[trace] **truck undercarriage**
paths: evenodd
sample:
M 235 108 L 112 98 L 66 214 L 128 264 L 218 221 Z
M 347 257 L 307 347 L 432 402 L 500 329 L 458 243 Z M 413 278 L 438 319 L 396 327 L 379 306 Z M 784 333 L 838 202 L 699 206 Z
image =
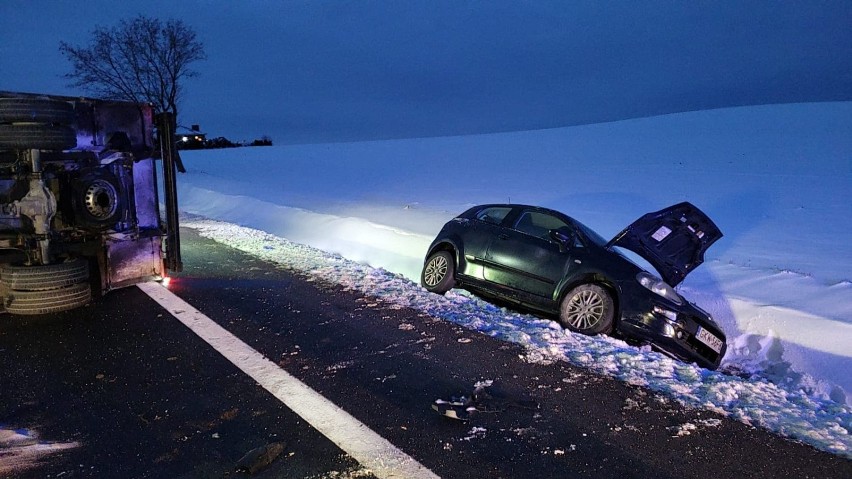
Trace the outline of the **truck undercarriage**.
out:
M 155 115 L 150 105 L 125 102 L 7 92 L 0 92 L 0 285 L 1 311 L 17 314 L 40 314 L 62 311 L 78 307 L 113 289 L 164 277 L 168 270 L 180 271 L 180 262 L 174 158 L 170 115 Z M 161 211 L 160 196 L 165 202 L 165 211 Z

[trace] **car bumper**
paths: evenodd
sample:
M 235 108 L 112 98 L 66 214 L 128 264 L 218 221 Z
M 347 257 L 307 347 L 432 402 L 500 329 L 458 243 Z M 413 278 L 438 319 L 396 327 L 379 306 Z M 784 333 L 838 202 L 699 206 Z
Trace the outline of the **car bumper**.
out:
M 715 328 L 708 326 L 712 322 L 707 318 L 702 318 L 700 311 L 690 309 L 678 311 L 657 305 L 652 305 L 645 310 L 624 316 L 618 327 L 619 332 L 628 337 L 650 344 L 661 352 L 684 362 L 693 362 L 702 367 L 713 370 L 717 369 L 726 351 L 725 336 Z M 699 338 L 698 333 L 703 329 L 722 341 L 718 351 Z

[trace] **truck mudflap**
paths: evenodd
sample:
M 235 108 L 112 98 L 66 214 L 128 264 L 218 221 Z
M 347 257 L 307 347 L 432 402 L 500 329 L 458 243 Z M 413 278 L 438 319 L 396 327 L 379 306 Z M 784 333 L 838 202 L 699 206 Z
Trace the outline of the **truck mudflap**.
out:
M 117 235 L 105 239 L 105 276 L 106 284 L 101 285 L 104 291 L 121 288 L 142 282 L 162 279 L 165 275 L 164 264 L 161 253 L 162 239 L 158 236 L 146 236 L 130 238 L 124 238 Z

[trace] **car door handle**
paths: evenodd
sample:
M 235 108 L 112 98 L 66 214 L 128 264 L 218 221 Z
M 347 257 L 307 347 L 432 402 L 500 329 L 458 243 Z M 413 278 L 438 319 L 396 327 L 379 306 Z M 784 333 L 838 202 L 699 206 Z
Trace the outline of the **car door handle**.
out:
M 506 234 L 500 234 L 499 233 L 498 238 L 502 240 L 506 240 L 508 239 L 508 235 Z

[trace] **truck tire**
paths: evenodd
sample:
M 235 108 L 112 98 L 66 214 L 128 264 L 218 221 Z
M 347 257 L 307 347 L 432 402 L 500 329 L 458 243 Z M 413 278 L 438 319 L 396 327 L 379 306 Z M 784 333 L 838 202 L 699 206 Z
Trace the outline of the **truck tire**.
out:
M 89 281 L 89 271 L 88 262 L 83 259 L 76 259 L 65 263 L 36 266 L 16 266 L 6 265 L 0 268 L 0 285 L 10 290 L 23 291 L 46 291 L 58 289 Z
M 72 127 L 41 124 L 0 124 L 0 149 L 27 149 L 50 150 L 66 150 L 76 147 L 76 131 Z
M 68 125 L 74 123 L 76 117 L 73 105 L 66 101 L 38 98 L 0 98 L 0 123 L 38 123 Z
M 70 310 L 87 304 L 91 299 L 91 287 L 87 282 L 66 287 L 45 291 L 21 291 L 13 290 L 9 291 L 5 306 L 8 313 L 18 315 L 35 315 L 55 313 Z

